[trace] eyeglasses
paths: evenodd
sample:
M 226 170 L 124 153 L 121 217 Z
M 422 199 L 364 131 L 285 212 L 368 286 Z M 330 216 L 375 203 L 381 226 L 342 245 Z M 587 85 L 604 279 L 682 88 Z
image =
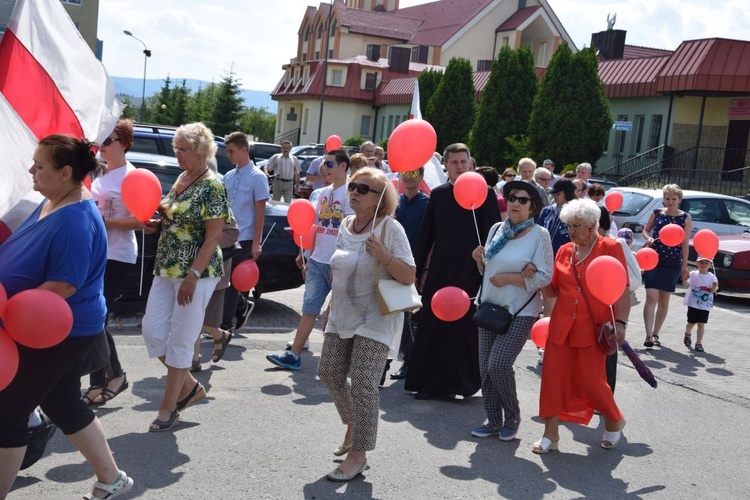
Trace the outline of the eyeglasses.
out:
M 406 179 L 410 178 L 411 179 L 416 179 L 418 178 L 420 174 L 418 170 L 414 170 L 416 171 L 403 172 L 400 174 L 402 178 Z
M 328 168 L 334 168 L 336 165 L 337 164 L 333 161 L 327 161 L 323 164 Z
M 192 151 L 192 149 L 190 148 L 183 148 L 173 147 L 173 150 L 175 154 L 179 154 L 178 153 L 182 154 L 186 154 Z
M 515 178 L 515 174 L 509 173 L 510 174 L 505 174 L 504 173 L 503 178 Z
M 349 192 L 353 192 L 356 190 L 358 194 L 365 195 L 369 193 L 369 192 L 373 192 L 379 194 L 383 191 L 378 191 L 363 183 L 350 182 L 347 187 Z
M 112 144 L 112 142 L 119 142 L 120 140 L 119 138 L 107 137 L 102 143 L 103 146 L 108 146 Z
M 531 199 L 532 198 L 526 197 L 518 197 L 514 195 L 509 195 L 508 200 L 508 201 L 512 203 L 517 202 L 522 205 L 524 205 L 528 203 Z

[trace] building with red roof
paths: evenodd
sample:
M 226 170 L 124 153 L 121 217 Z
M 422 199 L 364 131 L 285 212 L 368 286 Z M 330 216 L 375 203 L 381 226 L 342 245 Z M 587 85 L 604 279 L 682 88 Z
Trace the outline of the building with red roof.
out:
M 477 71 L 475 84 L 480 95 L 493 59 L 503 46 L 531 48 L 541 74 L 561 42 L 567 42 L 575 52 L 575 46 L 546 0 L 439 0 L 401 9 L 398 0 L 334 0 L 306 9 L 299 27 L 297 52 L 283 68 L 285 73 L 271 94 L 278 103 L 276 141 L 287 139 L 296 144 L 322 141 L 331 134 L 347 137 L 358 135 L 377 141 L 385 137 L 408 116 L 415 78 L 427 68 L 443 69 L 454 56 L 469 59 Z

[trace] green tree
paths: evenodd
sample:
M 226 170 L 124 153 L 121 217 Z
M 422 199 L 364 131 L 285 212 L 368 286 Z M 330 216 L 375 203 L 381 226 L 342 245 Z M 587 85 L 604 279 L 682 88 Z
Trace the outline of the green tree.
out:
M 240 120 L 241 124 L 241 130 L 253 136 L 257 137 L 260 142 L 273 142 L 275 134 L 276 116 L 264 108 L 251 107 L 245 109 Z
M 423 72 L 419 75 L 418 79 L 420 94 L 420 109 L 423 116 L 424 117 L 426 113 L 429 100 L 435 92 L 443 76 L 442 71 L 434 70 L 430 69 Z
M 476 105 L 472 65 L 468 59 L 460 58 L 452 58 L 449 62 L 445 72 L 436 90 L 428 102 L 425 118 L 434 127 L 437 134 L 438 150 L 441 151 L 452 143 L 467 142 L 473 125 Z
M 167 76 L 162 87 L 153 100 L 149 107 L 152 111 L 152 123 L 163 125 L 172 125 L 169 107 L 172 100 L 173 89 L 171 87 L 171 80 L 169 76 Z
M 587 48 L 574 55 L 567 44 L 562 44 L 553 55 L 534 101 L 529 128 L 530 146 L 539 158 L 551 158 L 559 165 L 587 161 L 593 164 L 601 155 L 605 147 L 612 122 L 602 83 L 598 76 L 596 55 L 594 49 Z
M 355 135 L 345 139 L 342 143 L 343 146 L 358 147 L 362 144 L 368 140 L 368 139 L 363 136 L 359 135 Z
M 230 69 L 230 72 L 222 78 L 216 89 L 216 99 L 210 117 L 208 125 L 212 130 L 214 134 L 223 136 L 237 129 L 236 123 L 240 121 L 243 109 L 243 99 L 241 96 L 240 81 L 236 79 L 234 74 Z
M 172 93 L 170 101 L 168 104 L 169 118 L 169 124 L 177 126 L 187 123 L 187 107 L 190 94 L 190 89 L 187 88 L 185 79 L 183 80 L 181 86 L 172 88 Z
M 216 93 L 216 84 L 212 83 L 204 88 L 200 87 L 193 95 L 188 98 L 186 109 L 186 123 L 201 122 L 205 123 L 209 121 L 214 105 Z
M 128 96 L 122 96 L 121 100 L 125 106 L 124 107 L 121 114 L 121 118 L 125 119 L 128 118 L 137 121 L 139 111 L 139 107 L 133 104 L 132 99 Z
M 490 76 L 482 96 L 472 134 L 471 150 L 480 165 L 492 165 L 499 169 L 515 163 L 520 157 L 516 156 L 526 140 L 532 106 L 538 83 L 534 65 L 534 59 L 530 49 L 525 47 L 517 50 L 504 46 L 492 64 Z

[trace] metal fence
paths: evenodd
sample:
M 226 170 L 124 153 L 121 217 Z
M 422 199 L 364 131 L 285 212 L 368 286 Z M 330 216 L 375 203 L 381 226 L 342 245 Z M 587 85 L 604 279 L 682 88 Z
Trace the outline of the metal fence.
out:
M 623 177 L 636 173 L 652 166 L 661 164 L 665 156 L 669 156 L 673 155 L 674 148 L 665 145 L 661 145 L 627 160 L 603 171 L 597 171 L 595 176 L 599 178 L 604 178 L 619 183 Z

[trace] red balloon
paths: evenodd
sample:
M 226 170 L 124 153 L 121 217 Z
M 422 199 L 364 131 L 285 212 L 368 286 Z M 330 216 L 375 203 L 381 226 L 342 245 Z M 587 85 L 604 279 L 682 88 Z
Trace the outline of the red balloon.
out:
M 708 229 L 702 229 L 695 234 L 693 241 L 693 245 L 699 256 L 713 259 L 718 251 L 719 247 L 719 240 L 717 235 L 712 231 Z M 0 311 L 1 313 L 1 306 Z
M 259 279 L 259 269 L 257 263 L 253 260 L 245 260 L 233 269 L 231 278 L 232 284 L 236 289 L 242 292 L 246 292 L 255 287 Z
M 661 228 L 658 234 L 658 239 L 666 246 L 672 247 L 680 245 L 683 241 L 685 236 L 684 229 L 680 226 L 676 224 L 668 224 Z
M 454 184 L 454 196 L 458 204 L 464 208 L 469 210 L 479 208 L 485 201 L 488 194 L 488 186 L 483 176 L 475 172 L 467 172 L 460 175 Z
M 470 300 L 468 294 L 463 290 L 457 287 L 449 286 L 439 290 L 432 296 L 431 306 L 432 310 L 436 317 L 447 322 L 455 321 L 461 318 L 466 314 L 470 307 Z
M 335 150 L 341 149 L 342 145 L 342 139 L 337 135 L 332 135 L 327 138 L 325 144 L 325 148 L 328 153 Z
M 437 146 L 437 138 L 435 130 L 427 121 L 416 119 L 410 119 L 400 124 L 394 129 L 389 138 L 387 149 L 389 167 L 395 172 L 405 172 L 417 169 L 425 165 L 432 157 Z
M 71 331 L 73 323 L 73 314 L 67 302 L 58 294 L 49 290 L 36 288 L 23 291 L 15 295 L 8 300 L 3 320 L 7 332 L 16 342 L 30 348 L 42 349 L 51 347 L 63 341 Z
M 635 256 L 641 270 L 644 271 L 649 271 L 655 268 L 658 264 L 659 257 L 657 252 L 652 248 L 645 247 L 641 249 L 637 252 Z
M 91 190 L 92 184 L 91 177 L 88 175 L 86 175 L 83 180 L 83 185 L 89 190 Z
M 155 174 L 148 170 L 143 168 L 137 168 L 124 177 L 121 188 L 121 194 L 124 204 L 128 210 L 135 218 L 144 223 L 148 221 L 152 218 L 162 199 L 162 194 L 161 185 Z
M 620 192 L 616 191 L 610 191 L 605 198 L 605 205 L 607 209 L 611 212 L 617 211 L 622 205 L 623 201 L 623 196 Z
M 535 322 L 532 328 L 531 333 L 531 339 L 536 346 L 542 349 L 544 349 L 546 345 L 547 338 L 548 338 L 550 318 L 549 317 L 545 317 Z
M 13 380 L 17 372 L 19 364 L 19 355 L 17 345 L 9 335 L 0 327 L 0 391 L 4 390 Z
M 303 249 L 311 249 L 312 247 L 317 227 L 312 226 L 306 232 L 302 233 L 293 233 L 293 239 L 295 244 Z
M 627 271 L 620 261 L 611 256 L 601 256 L 594 259 L 588 267 L 586 273 L 586 279 L 589 291 L 599 300 L 608 305 L 612 305 L 619 299 L 626 287 L 627 283 Z
M 0 284 L 0 316 L 1 318 L 3 314 L 7 304 L 7 294 L 2 284 Z
M 315 206 L 308 199 L 299 198 L 292 201 L 288 209 L 287 218 L 290 225 L 295 233 L 304 233 L 309 230 L 316 220 Z

